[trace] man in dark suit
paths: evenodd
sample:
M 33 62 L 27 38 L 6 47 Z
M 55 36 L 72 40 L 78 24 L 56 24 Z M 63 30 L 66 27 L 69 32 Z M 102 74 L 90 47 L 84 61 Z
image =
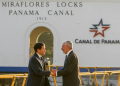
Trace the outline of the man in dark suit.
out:
M 57 76 L 63 76 L 63 86 L 80 86 L 81 85 L 80 81 L 79 72 L 79 61 L 77 56 L 72 49 L 73 49 L 73 45 L 71 41 L 65 41 L 63 44 L 61 50 L 64 51 L 62 52 L 66 54 L 66 56 L 63 69 L 59 70 L 58 71 L 54 69 L 52 70 L 56 75 Z
M 45 71 L 45 63 L 43 58 L 42 55 L 45 55 L 46 49 L 45 48 L 45 44 L 43 43 L 36 43 L 34 46 L 35 54 L 30 58 L 29 63 L 29 67 L 28 65 L 29 72 L 27 81 L 26 86 L 50 86 L 49 82 L 47 77 L 48 77 L 53 73 L 49 71 Z

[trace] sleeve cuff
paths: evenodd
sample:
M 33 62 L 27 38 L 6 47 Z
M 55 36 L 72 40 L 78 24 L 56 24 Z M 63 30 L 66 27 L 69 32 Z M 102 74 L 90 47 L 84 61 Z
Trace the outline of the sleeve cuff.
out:
M 56 77 L 57 75 L 57 73 L 58 69 L 56 72 Z

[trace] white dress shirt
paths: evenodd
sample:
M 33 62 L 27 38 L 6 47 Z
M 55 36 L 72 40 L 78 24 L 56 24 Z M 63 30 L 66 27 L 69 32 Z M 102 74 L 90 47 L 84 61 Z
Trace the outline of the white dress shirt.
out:
M 68 58 L 69 53 L 73 50 L 69 50 L 71 51 L 67 51 L 69 52 L 66 54 Z

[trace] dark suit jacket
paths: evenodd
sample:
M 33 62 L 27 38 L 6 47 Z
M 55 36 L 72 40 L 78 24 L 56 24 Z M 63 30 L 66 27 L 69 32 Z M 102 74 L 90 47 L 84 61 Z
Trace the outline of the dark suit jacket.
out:
M 57 73 L 58 76 L 63 76 L 63 86 L 80 86 L 80 82 L 79 71 L 79 61 L 77 55 L 72 51 L 71 51 L 68 56 L 64 65 L 64 68 L 62 70 L 58 70 Z
M 48 84 L 49 84 L 48 80 L 47 83 L 46 82 L 48 76 L 50 76 L 50 71 L 45 71 L 45 63 L 43 67 L 42 65 L 42 62 L 37 54 L 36 53 L 30 58 L 29 63 L 29 67 L 28 65 L 29 72 L 27 80 L 26 86 L 45 86 L 44 84 L 47 84 L 46 86 L 50 86 Z

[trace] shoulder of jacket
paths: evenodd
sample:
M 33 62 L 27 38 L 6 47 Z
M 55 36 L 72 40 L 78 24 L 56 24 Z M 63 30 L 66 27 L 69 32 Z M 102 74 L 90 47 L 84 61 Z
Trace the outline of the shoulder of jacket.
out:
M 38 60 L 37 56 L 33 55 L 30 59 L 30 61 L 33 61 Z
M 76 59 L 77 56 L 75 52 L 73 51 L 70 55 L 70 57 L 75 57 Z

